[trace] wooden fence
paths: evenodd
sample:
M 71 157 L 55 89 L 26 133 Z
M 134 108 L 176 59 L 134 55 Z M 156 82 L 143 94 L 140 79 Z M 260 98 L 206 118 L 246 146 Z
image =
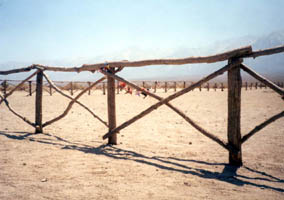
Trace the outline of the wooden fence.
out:
M 43 133 L 43 128 L 65 117 L 71 109 L 74 103 L 81 105 L 96 118 L 102 122 L 108 129 L 107 133 L 103 136 L 103 140 L 108 138 L 108 144 L 117 144 L 117 133 L 128 126 L 165 104 L 184 119 L 202 134 L 220 145 L 229 152 L 229 164 L 238 166 L 242 166 L 242 144 L 259 131 L 276 120 L 284 116 L 284 111 L 270 118 L 253 129 L 242 137 L 241 132 L 240 116 L 241 110 L 241 88 L 242 86 L 241 69 L 256 79 L 262 84 L 270 88 L 281 96 L 279 97 L 284 99 L 284 90 L 276 84 L 268 80 L 243 64 L 243 59 L 251 57 L 255 58 L 261 56 L 284 52 L 284 46 L 268 49 L 256 51 L 252 51 L 251 46 L 248 46 L 219 54 L 210 56 L 200 57 L 191 57 L 179 59 L 168 59 L 146 60 L 130 62 L 126 61 L 105 63 L 101 63 L 70 68 L 46 66 L 35 64 L 25 68 L 16 69 L 5 71 L 0 71 L 0 75 L 5 75 L 35 70 L 31 75 L 10 90 L 4 90 L 4 94 L 0 96 L 0 105 L 4 102 L 10 111 L 25 122 L 34 127 L 36 133 Z M 204 129 L 190 118 L 183 112 L 171 104 L 170 101 L 207 83 L 212 79 L 224 73 L 228 71 L 228 80 L 227 84 L 228 96 L 228 120 L 227 133 L 228 143 L 222 140 L 208 131 Z M 125 67 L 140 67 L 150 65 L 179 65 L 195 63 L 210 63 L 228 60 L 228 64 L 218 70 L 196 82 L 189 85 L 185 85 L 182 89 L 164 98 L 146 90 L 139 86 L 115 74 L 120 71 Z M 116 123 L 116 107 L 115 100 L 116 86 L 115 81 L 125 82 L 129 86 L 139 91 L 142 91 L 159 101 L 132 118 L 117 126 Z M 62 92 L 62 90 L 46 75 L 45 71 L 76 72 L 88 71 L 93 72 L 97 71 L 105 76 L 94 82 L 91 82 L 76 95 L 75 98 Z M 34 76 L 36 76 L 35 93 L 36 93 L 35 114 L 35 122 L 32 122 L 19 114 L 9 105 L 7 98 L 15 91 L 21 87 Z M 55 118 L 46 122 L 42 122 L 42 101 L 44 86 L 43 78 L 45 78 L 50 87 L 62 95 L 71 100 L 64 112 Z M 107 79 L 107 87 L 104 83 L 102 87 L 107 88 L 108 118 L 108 123 L 105 122 L 90 109 L 79 101 L 79 98 L 98 84 L 102 82 Z M 4 89 L 8 85 L 4 82 Z M 32 93 L 30 86 L 28 92 Z M 244 87 L 249 88 L 248 83 Z M 33 82 L 27 82 L 31 85 Z M 71 96 L 73 91 L 71 88 Z M 255 87 L 259 86 L 256 83 Z
M 156 93 L 158 89 L 166 93 L 169 92 L 175 92 L 178 90 L 184 89 L 188 86 L 195 83 L 192 81 L 133 81 L 136 85 Z M 53 81 L 54 85 L 55 85 L 63 91 L 69 91 L 71 96 L 72 96 L 77 92 L 82 90 L 89 86 L 94 82 L 72 81 L 73 82 L 67 81 Z M 217 90 L 223 91 L 227 89 L 227 83 L 221 82 L 208 82 L 198 87 L 198 91 L 219 91 Z M 4 94 L 13 89 L 18 83 L 22 82 L 22 80 L 5 80 L 0 79 L 0 90 Z M 24 85 L 17 89 L 17 91 L 25 91 L 30 97 L 34 94 L 36 90 L 36 81 L 29 80 Z M 262 89 L 267 89 L 267 85 L 260 82 L 255 82 L 249 81 L 251 82 L 243 82 L 242 86 L 245 90 Z M 88 90 L 88 95 L 91 95 L 93 90 L 100 90 L 104 96 L 106 94 L 107 82 L 103 82 L 96 85 L 95 87 Z M 51 97 L 57 91 L 52 88 L 54 87 L 46 81 L 43 81 L 43 92 L 47 92 Z M 116 94 L 120 94 L 121 90 L 119 86 L 119 81 L 116 81 Z M 284 82 L 278 81 L 273 83 L 282 88 L 284 87 Z

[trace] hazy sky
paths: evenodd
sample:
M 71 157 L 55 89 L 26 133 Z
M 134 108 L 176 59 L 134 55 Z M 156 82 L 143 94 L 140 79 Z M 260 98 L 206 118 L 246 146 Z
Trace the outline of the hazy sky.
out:
M 200 1 L 194 0 L 78 0 L 0 0 L 0 63 L 9 61 L 30 62 L 41 60 L 71 59 L 83 57 L 92 57 L 126 49 L 132 47 L 144 49 L 167 49 L 179 47 L 201 47 L 220 40 L 249 35 L 263 35 L 281 29 L 284 25 L 284 0 L 204 0 Z

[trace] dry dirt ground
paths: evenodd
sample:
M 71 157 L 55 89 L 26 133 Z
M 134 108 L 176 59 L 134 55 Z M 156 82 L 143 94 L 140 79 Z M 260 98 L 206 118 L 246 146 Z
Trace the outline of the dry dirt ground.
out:
M 108 130 L 105 126 L 79 105 L 74 105 L 68 116 L 57 122 L 44 128 L 44 134 L 34 134 L 34 129 L 11 113 L 4 104 L 0 104 L 0 199 L 10 200 L 21 199 L 134 199 L 263 199 L 284 199 L 284 117 L 278 120 L 263 129 L 243 144 L 243 159 L 244 165 L 240 168 L 235 168 L 228 165 L 228 152 L 216 143 L 203 136 L 183 119 L 167 107 L 163 106 L 121 131 L 118 137 L 119 144 L 114 146 L 107 146 L 102 137 Z M 195 90 L 171 102 L 182 110 L 205 129 L 223 139 L 227 141 L 227 92 L 201 91 Z M 276 94 L 269 89 L 242 91 L 242 135 L 244 135 L 261 123 L 284 110 L 284 101 Z M 120 94 L 116 95 L 117 107 L 117 121 L 118 125 L 129 119 L 157 101 L 148 97 L 144 99 L 135 95 Z M 68 104 L 69 100 L 57 93 L 52 96 L 44 92 L 43 103 L 43 121 L 47 121 L 61 114 Z M 34 104 L 35 96 L 30 97 L 24 92 L 17 92 L 8 98 L 11 106 L 17 111 L 33 122 L 35 117 Z M 85 95 L 79 100 L 88 106 L 99 116 L 107 122 L 106 96 L 100 91 L 93 91 L 91 95 Z M 164 98 L 174 92 L 170 91 L 166 94 L 161 90 L 156 93 Z

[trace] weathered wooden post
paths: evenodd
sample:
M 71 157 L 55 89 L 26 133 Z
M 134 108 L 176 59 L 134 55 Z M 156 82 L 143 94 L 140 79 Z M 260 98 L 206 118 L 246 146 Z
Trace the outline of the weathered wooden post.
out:
M 207 91 L 209 91 L 210 87 L 209 82 L 207 84 Z
M 41 133 L 43 132 L 42 123 L 42 102 L 43 84 L 43 73 L 41 70 L 38 74 L 37 72 L 36 83 L 36 89 L 35 110 L 35 122 L 36 128 L 35 133 Z
M 255 85 L 255 89 L 259 88 L 258 87 L 258 82 L 256 82 Z
M 119 81 L 117 81 L 117 94 L 119 94 Z
M 72 97 L 73 95 L 73 82 L 70 82 L 70 91 Z
M 52 95 L 52 87 L 50 83 L 49 85 L 49 91 L 51 97 Z
M 241 94 L 242 80 L 241 78 L 240 67 L 238 66 L 237 66 L 229 70 L 228 71 L 228 130 L 227 128 L 228 143 L 236 150 L 234 151 L 230 150 L 229 155 L 229 164 L 233 165 L 240 166 L 242 165 L 242 161 L 241 140 L 241 127 L 240 123 L 241 113 Z M 232 64 L 236 62 L 239 62 L 239 59 L 230 59 L 228 64 Z
M 5 98 L 7 91 L 7 82 L 5 79 L 2 84 L 3 86 L 3 92 Z
M 142 87 L 145 88 L 145 82 L 143 80 L 142 85 Z
M 177 87 L 177 83 L 175 81 L 174 83 L 174 91 L 176 92 Z
M 88 91 L 88 95 L 91 95 L 91 87 Z M 88 83 L 88 87 L 90 87 L 91 83 L 90 82 L 86 82 Z
M 115 79 L 109 76 L 107 78 L 107 92 L 108 110 L 108 118 L 109 124 L 108 122 L 109 127 L 109 131 L 114 130 L 112 129 L 116 128 L 116 112 L 115 95 Z M 108 144 L 116 145 L 117 143 L 117 134 L 114 134 L 108 138 Z M 115 68 L 111 68 L 110 70 L 113 75 L 114 73 Z
M 252 90 L 253 84 L 252 82 L 250 85 L 250 90 Z
M 184 90 L 186 86 L 186 82 L 184 80 L 183 84 L 183 88 Z
M 103 82 L 103 95 L 107 94 L 106 93 L 105 88 L 105 82 Z
M 222 82 L 221 85 L 221 91 L 224 91 L 224 86 Z
M 32 81 L 28 81 L 29 87 L 29 96 L 32 96 Z
M 154 86 L 154 93 L 156 93 L 157 83 L 157 81 L 155 81 Z
M 165 82 L 165 93 L 167 93 L 167 82 Z
M 202 84 L 200 84 L 199 89 L 200 93 L 202 90 Z

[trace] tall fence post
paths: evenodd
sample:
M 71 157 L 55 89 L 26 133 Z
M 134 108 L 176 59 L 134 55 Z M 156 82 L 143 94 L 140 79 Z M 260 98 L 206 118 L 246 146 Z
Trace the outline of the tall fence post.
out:
M 241 126 L 240 122 L 241 108 L 241 94 L 242 80 L 241 78 L 240 67 L 238 66 L 237 66 L 229 70 L 228 71 L 228 126 L 227 130 L 228 142 L 235 150 L 236 151 L 230 151 L 229 154 L 229 164 L 237 166 L 241 166 L 242 164 L 241 138 Z M 228 64 L 231 64 L 235 62 L 238 62 L 238 59 L 230 59 Z
M 115 96 L 115 79 L 109 76 L 107 78 L 107 92 L 108 110 L 108 115 L 109 127 L 109 131 L 114 130 L 112 129 L 116 128 L 116 113 Z M 114 134 L 108 138 L 108 144 L 112 144 L 116 145 L 117 143 L 117 134 Z M 111 71 L 114 75 L 114 68 L 111 68 Z
M 35 133 L 41 133 L 43 132 L 42 123 L 42 103 L 43 85 L 43 72 L 41 71 L 37 74 L 36 81 L 36 89 L 35 110 L 35 122 L 36 128 Z

